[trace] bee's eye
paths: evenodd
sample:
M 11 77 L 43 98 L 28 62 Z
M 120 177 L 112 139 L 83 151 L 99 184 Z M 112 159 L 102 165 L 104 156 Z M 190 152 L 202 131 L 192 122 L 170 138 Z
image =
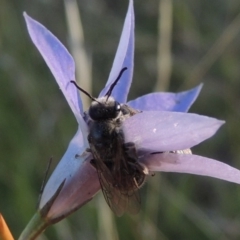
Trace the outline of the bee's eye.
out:
M 118 113 L 121 109 L 121 105 L 117 102 L 116 103 L 115 109 Z

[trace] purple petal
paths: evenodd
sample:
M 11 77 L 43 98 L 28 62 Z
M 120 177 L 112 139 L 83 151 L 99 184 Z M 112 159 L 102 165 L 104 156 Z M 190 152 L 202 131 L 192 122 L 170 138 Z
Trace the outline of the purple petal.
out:
M 121 78 L 113 90 L 112 95 L 117 101 L 121 103 L 126 103 L 127 97 L 131 84 L 133 72 L 134 47 L 134 19 L 133 2 L 134 1 L 130 0 L 128 9 L 121 37 L 117 51 L 111 71 L 107 82 L 104 88 L 100 93 L 99 97 L 104 96 L 113 82 L 115 81 L 123 67 L 127 67 L 128 68 L 123 74 Z
M 128 106 L 129 105 L 134 108 L 137 109 L 144 111 L 168 111 L 183 112 L 187 112 L 198 96 L 200 91 L 202 88 L 203 84 L 200 84 L 200 85 L 188 91 L 177 93 L 169 93 L 165 92 L 159 93 L 153 93 L 142 96 L 134 100 L 128 102 Z
M 176 172 L 182 173 L 186 173 L 199 175 L 212 177 L 240 184 L 240 172 L 239 170 L 228 165 L 224 163 L 208 158 L 200 156 L 188 154 L 181 154 L 165 153 L 161 154 L 157 154 L 149 155 L 140 161 L 148 167 L 150 171 Z
M 96 193 L 100 188 L 99 182 L 97 174 L 95 170 L 91 165 L 88 160 L 90 156 L 85 151 L 89 144 L 86 141 L 86 136 L 83 136 L 80 127 L 79 130 L 71 141 L 68 148 L 66 152 L 51 176 L 46 185 L 43 192 L 40 203 L 40 209 L 42 209 L 49 201 L 56 192 L 59 187 L 61 183 L 65 181 L 64 185 L 62 189 L 51 207 L 47 215 L 48 218 L 53 219 L 57 218 L 63 215 L 66 215 L 83 204 L 91 199 Z M 76 157 L 77 154 L 81 156 Z
M 92 199 L 95 195 L 100 189 L 100 185 L 97 173 L 95 169 L 91 165 L 89 161 L 82 161 L 82 165 L 77 168 L 76 174 L 73 175 L 72 178 L 65 182 L 65 184 L 60 193 L 54 202 L 52 206 L 47 215 L 47 217 L 53 220 L 60 218 L 65 217 L 85 204 Z
M 24 13 L 24 15 L 27 25 L 28 31 L 33 42 L 38 49 L 50 69 L 56 80 L 65 97 L 73 112 L 78 121 L 81 122 L 83 111 L 82 103 L 77 88 L 72 84 L 68 82 L 75 79 L 75 65 L 74 61 L 72 57 L 67 50 L 57 38 L 48 30 L 42 25 Z
M 138 149 L 144 149 L 154 151 L 168 151 L 186 149 L 198 144 L 208 138 L 211 137 L 224 122 L 210 117 L 202 116 L 196 114 L 173 112 L 151 111 L 147 111 L 145 112 L 139 113 L 129 118 L 123 122 L 123 129 L 125 137 L 125 142 L 134 142 Z

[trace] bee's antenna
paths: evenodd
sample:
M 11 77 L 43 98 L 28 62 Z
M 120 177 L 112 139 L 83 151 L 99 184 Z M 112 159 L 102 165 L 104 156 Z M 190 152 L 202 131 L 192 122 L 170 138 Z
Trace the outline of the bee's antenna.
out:
M 71 80 L 70 82 L 74 84 L 78 90 L 79 90 L 89 97 L 92 101 L 95 101 L 101 104 L 101 103 L 96 100 L 97 99 L 93 97 L 87 92 L 79 86 L 77 84 L 75 81 Z
M 124 71 L 127 70 L 127 67 L 124 67 L 120 72 L 117 78 L 111 85 L 109 89 L 105 95 L 106 96 L 107 96 L 106 102 L 107 101 L 111 94 L 114 88 L 121 77 Z

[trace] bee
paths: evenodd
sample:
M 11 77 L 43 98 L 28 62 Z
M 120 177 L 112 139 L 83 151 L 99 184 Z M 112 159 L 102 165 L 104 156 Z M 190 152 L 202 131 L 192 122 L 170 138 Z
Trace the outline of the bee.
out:
M 117 216 L 121 216 L 125 212 L 135 214 L 139 212 L 140 208 L 140 200 L 139 189 L 145 181 L 146 175 L 148 172 L 146 168 L 138 162 L 138 157 L 135 145 L 134 143 L 125 143 L 124 137 L 124 133 L 121 127 L 123 122 L 132 116 L 139 113 L 139 111 L 130 107 L 126 104 L 119 104 L 111 95 L 112 91 L 119 80 L 122 74 L 127 68 L 123 68 L 120 73 L 117 79 L 113 82 L 105 96 L 97 99 L 94 98 L 89 94 L 84 91 L 72 81 L 76 85 L 78 89 L 82 91 L 86 94 L 93 100 L 88 111 L 85 114 L 85 120 L 89 127 L 89 131 L 88 140 L 90 148 L 89 150 L 92 154 L 93 158 L 90 163 L 96 168 L 98 174 L 99 180 L 103 194 L 108 205 Z

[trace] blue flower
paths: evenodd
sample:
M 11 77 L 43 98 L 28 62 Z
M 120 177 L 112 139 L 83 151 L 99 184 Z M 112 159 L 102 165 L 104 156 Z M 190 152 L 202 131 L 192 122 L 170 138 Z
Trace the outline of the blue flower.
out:
M 112 83 L 117 77 L 123 66 L 128 68 L 112 92 L 111 96 L 121 103 L 126 103 L 130 106 L 143 111 L 124 121 L 122 126 L 125 137 L 125 142 L 134 142 L 138 151 L 139 161 L 150 171 L 178 172 L 209 176 L 240 184 L 240 171 L 221 162 L 201 156 L 192 155 L 180 150 L 191 148 L 213 135 L 224 122 L 213 118 L 190 113 L 186 113 L 199 94 L 202 85 L 189 91 L 178 93 L 152 93 L 128 102 L 127 98 L 133 75 L 134 43 L 134 22 L 133 1 L 130 0 L 126 17 L 118 48 L 108 80 L 99 97 L 104 96 Z M 42 217 L 53 223 L 65 217 L 93 198 L 96 193 L 100 190 L 100 186 L 97 173 L 90 163 L 91 154 L 85 150 L 90 147 L 87 139 L 89 130 L 87 125 L 83 118 L 84 111 L 78 91 L 70 81 L 75 79 L 75 65 L 72 57 L 67 50 L 52 33 L 25 13 L 25 17 L 30 37 L 48 65 L 76 118 L 78 125 L 77 132 L 71 141 L 66 152 L 51 176 L 46 185 L 41 198 L 39 208 Z M 149 154 L 152 152 L 164 152 L 156 154 Z

